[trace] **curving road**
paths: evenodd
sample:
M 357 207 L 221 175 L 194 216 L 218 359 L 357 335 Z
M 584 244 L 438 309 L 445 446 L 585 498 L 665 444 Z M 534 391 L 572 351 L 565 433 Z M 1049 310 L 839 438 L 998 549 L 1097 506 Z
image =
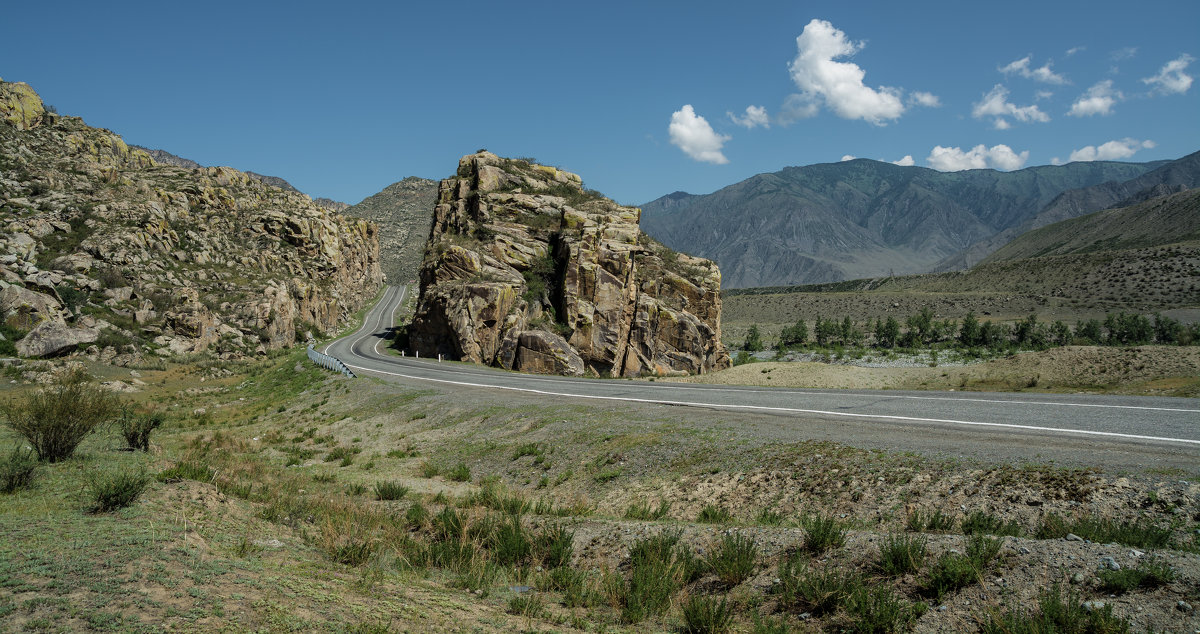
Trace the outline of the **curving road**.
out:
M 392 286 L 368 313 L 360 330 L 325 346 L 323 351 L 337 357 L 357 373 L 405 383 L 436 383 L 459 390 L 504 390 L 540 398 L 645 405 L 665 405 L 723 411 L 726 419 L 745 419 L 750 424 L 770 416 L 773 425 L 789 428 L 796 441 L 818 437 L 856 445 L 996 459 L 1055 460 L 1061 463 L 1127 468 L 1178 466 L 1192 473 L 1200 463 L 1200 401 L 1184 398 L 994 393 L 783 389 L 535 376 L 458 363 L 440 363 L 435 359 L 402 358 L 387 350 L 395 313 L 408 291 L 404 286 Z

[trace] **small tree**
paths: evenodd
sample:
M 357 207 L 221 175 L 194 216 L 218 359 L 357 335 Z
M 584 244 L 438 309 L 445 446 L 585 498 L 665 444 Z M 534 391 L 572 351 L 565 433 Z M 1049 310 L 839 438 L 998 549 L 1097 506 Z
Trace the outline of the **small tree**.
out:
M 743 349 L 749 352 L 758 352 L 764 350 L 764 346 L 761 337 L 757 324 L 752 324 L 748 332 L 744 342 Z
M 875 334 L 877 343 L 882 347 L 891 348 L 895 346 L 900 336 L 900 327 L 898 322 L 894 317 L 889 316 L 886 321 L 881 323 L 877 321 L 876 330 Z
M 83 439 L 118 412 L 116 397 L 93 383 L 84 371 L 78 370 L 61 377 L 55 384 L 29 395 L 22 401 L 10 401 L 1 407 L 10 427 L 28 441 L 42 461 L 57 462 L 70 457 Z
M 801 319 L 793 326 L 785 327 L 782 331 L 780 337 L 780 348 L 784 348 L 792 346 L 801 346 L 805 344 L 808 338 L 808 327 L 805 320 Z
M 960 327 L 958 338 L 961 345 L 968 347 L 973 347 L 979 344 L 979 323 L 973 312 L 968 312 L 966 316 L 964 317 Z

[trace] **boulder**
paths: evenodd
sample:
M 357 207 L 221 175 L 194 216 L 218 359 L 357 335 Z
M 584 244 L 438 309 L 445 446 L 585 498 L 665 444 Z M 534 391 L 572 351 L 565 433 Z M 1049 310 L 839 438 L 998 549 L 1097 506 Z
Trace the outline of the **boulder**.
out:
M 0 317 L 11 326 L 24 329 L 32 328 L 39 323 L 47 321 L 58 322 L 62 321 L 61 313 L 62 307 L 56 298 L 46 294 L 30 290 L 16 284 L 4 286 L 0 291 Z
M 18 354 L 24 357 L 46 357 L 59 355 L 73 351 L 81 344 L 91 344 L 97 340 L 100 332 L 98 328 L 88 328 L 72 327 L 62 323 L 46 321 L 37 326 L 15 344 Z

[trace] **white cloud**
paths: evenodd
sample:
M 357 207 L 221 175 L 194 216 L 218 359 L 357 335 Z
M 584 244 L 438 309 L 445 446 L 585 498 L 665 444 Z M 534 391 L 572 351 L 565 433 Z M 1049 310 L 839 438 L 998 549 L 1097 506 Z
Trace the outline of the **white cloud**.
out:
M 798 94 L 791 94 L 785 100 L 780 109 L 780 112 L 776 120 L 780 125 L 787 126 L 801 119 L 806 119 L 816 116 L 819 110 L 819 105 L 811 98 L 807 96 Z
M 1078 46 L 1067 50 L 1065 55 L 1069 57 L 1074 55 L 1087 49 L 1085 46 Z
M 765 128 L 769 128 L 769 120 L 766 109 L 760 106 L 749 105 L 745 110 L 745 114 L 740 117 L 731 112 L 727 112 L 727 116 L 737 125 L 750 129 L 760 126 Z
M 845 34 L 827 21 L 813 19 L 797 38 L 798 56 L 788 65 L 791 77 L 801 92 L 799 101 L 793 115 L 815 114 L 816 105 L 821 102 L 839 116 L 848 119 L 860 119 L 882 126 L 888 121 L 898 119 L 905 110 L 900 90 L 887 87 L 871 88 L 862 83 L 866 72 L 854 63 L 833 61 L 838 58 L 850 56 L 862 49 L 862 43 L 848 40 Z
M 855 155 L 846 154 L 840 159 L 842 163 L 843 162 L 854 160 L 858 157 L 853 156 Z
M 1162 67 L 1157 75 L 1151 77 L 1143 78 L 1142 82 L 1150 86 L 1157 92 L 1164 94 L 1184 94 L 1190 87 L 1194 78 L 1184 72 L 1195 58 L 1184 53 L 1179 57 L 1170 61 Z
M 1040 90 L 1035 92 L 1035 100 L 1043 100 L 1048 99 L 1054 96 L 1054 94 L 1052 91 L 1044 90 Z
M 939 107 L 942 105 L 939 97 L 927 92 L 915 91 L 910 94 L 909 99 L 909 104 L 927 107 Z
M 996 84 L 990 92 L 983 96 L 982 100 L 974 105 L 972 113 L 974 118 L 995 117 L 994 124 L 997 129 L 1007 129 L 1011 126 L 1005 117 L 1012 117 L 1022 122 L 1028 122 L 1032 121 L 1045 122 L 1050 120 L 1049 116 L 1040 110 L 1037 105 L 1017 106 L 1007 101 L 1008 91 L 1002 84 Z
M 1072 152 L 1069 158 L 1071 162 L 1081 162 L 1103 160 L 1118 160 L 1130 157 L 1141 149 L 1150 149 L 1157 145 L 1152 141 L 1140 141 L 1130 138 L 1110 141 L 1099 146 L 1086 146 Z
M 1015 73 L 1025 78 L 1032 79 L 1040 82 L 1054 84 L 1064 84 L 1068 82 L 1065 77 L 1052 71 L 1051 66 L 1052 62 L 1048 62 L 1044 65 L 1038 68 L 1030 68 L 1032 57 L 1031 55 L 1012 62 L 1005 66 L 999 68 L 1000 72 L 1006 75 Z
M 1114 51 L 1110 54 L 1110 58 L 1114 61 L 1121 61 L 1135 57 L 1138 51 L 1138 47 L 1125 47 Z
M 901 166 L 911 166 L 915 165 L 915 161 L 912 155 L 907 155 L 897 161 L 893 161 L 893 164 Z
M 1028 159 L 1029 151 L 1016 153 L 1009 146 L 1001 144 L 988 148 L 981 144 L 965 152 L 959 147 L 949 147 L 935 146 L 926 160 L 927 164 L 934 169 L 941 171 L 960 171 L 970 169 L 981 169 L 990 168 L 1002 170 L 1013 170 L 1020 169 Z
M 729 162 L 722 152 L 723 144 L 732 137 L 716 133 L 704 117 L 697 115 L 691 105 L 684 105 L 682 109 L 673 113 L 669 127 L 670 142 L 694 160 L 718 164 L 725 164 Z
M 1079 117 L 1098 115 L 1111 115 L 1113 106 L 1123 98 L 1123 94 L 1119 91 L 1113 90 L 1113 80 L 1103 80 L 1090 88 L 1073 103 L 1067 115 Z

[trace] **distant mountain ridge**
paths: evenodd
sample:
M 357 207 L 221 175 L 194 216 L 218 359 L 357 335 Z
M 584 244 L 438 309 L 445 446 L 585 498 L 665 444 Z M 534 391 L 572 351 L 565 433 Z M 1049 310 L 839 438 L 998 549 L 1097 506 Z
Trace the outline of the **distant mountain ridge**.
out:
M 1142 163 L 1096 162 L 1034 167 L 1012 172 L 988 170 L 944 172 L 862 159 L 837 163 L 788 168 L 769 174 L 760 174 L 705 196 L 677 192 L 643 205 L 644 230 L 674 249 L 716 260 L 722 268 L 724 288 L 736 288 L 830 282 L 847 279 L 925 272 L 969 248 L 1034 219 L 1040 212 L 1065 214 L 1060 219 L 1107 208 L 1108 197 L 1083 198 L 1055 213 L 1048 208 L 1066 192 L 1108 184 L 1128 196 L 1161 182 L 1188 186 L 1200 176 L 1199 153 L 1178 160 Z

